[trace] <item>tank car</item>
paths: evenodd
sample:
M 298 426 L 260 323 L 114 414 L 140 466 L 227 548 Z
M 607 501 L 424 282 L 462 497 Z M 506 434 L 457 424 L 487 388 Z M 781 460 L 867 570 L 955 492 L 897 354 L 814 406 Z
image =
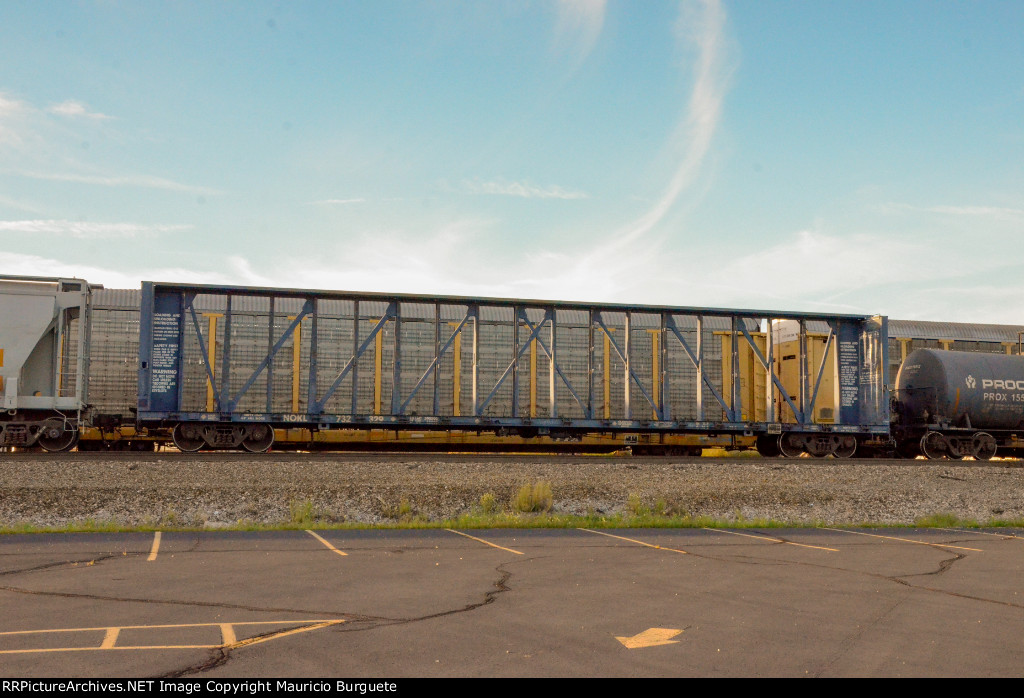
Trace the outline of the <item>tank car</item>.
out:
M 1018 355 L 992 354 L 926 349 L 920 349 L 910 353 L 901 366 L 893 399 L 893 435 L 901 455 L 957 459 L 970 456 L 984 461 L 992 458 L 1000 448 L 1014 449 L 1019 447 L 1018 434 L 1024 432 L 1024 357 Z

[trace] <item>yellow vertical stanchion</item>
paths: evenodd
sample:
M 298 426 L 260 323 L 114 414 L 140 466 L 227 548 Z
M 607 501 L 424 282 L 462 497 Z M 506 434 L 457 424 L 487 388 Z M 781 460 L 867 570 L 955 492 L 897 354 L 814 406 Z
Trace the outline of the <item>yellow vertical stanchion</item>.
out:
M 604 418 L 609 420 L 611 415 L 610 404 L 611 391 L 610 384 L 610 339 L 607 333 L 604 333 L 604 369 L 603 378 Z
M 301 352 L 301 321 L 295 328 L 293 335 L 293 354 L 292 377 L 292 404 L 291 408 L 293 413 L 299 413 L 300 364 Z M 288 316 L 289 321 L 294 321 L 297 316 Z
M 223 317 L 222 313 L 202 313 L 208 319 L 207 360 L 210 371 L 210 375 L 216 377 L 216 339 L 217 325 L 218 318 Z M 208 376 L 207 381 L 207 388 L 206 411 L 210 412 L 214 411 L 215 404 L 213 384 Z
M 454 337 L 453 350 L 453 416 L 461 416 L 461 411 L 460 399 L 461 391 L 461 331 Z M 453 327 L 458 327 L 458 323 L 448 323 Z
M 655 405 L 659 405 L 659 365 L 660 361 L 659 346 L 659 341 L 660 329 L 649 329 L 646 331 L 650 334 L 652 341 L 652 398 Z M 652 410 L 652 416 L 656 421 L 659 416 L 656 408 Z
M 382 367 L 383 329 L 375 335 L 375 367 L 374 390 L 374 415 L 381 415 L 382 391 Z
M 531 340 L 530 359 L 530 417 L 535 419 L 537 411 L 537 339 Z

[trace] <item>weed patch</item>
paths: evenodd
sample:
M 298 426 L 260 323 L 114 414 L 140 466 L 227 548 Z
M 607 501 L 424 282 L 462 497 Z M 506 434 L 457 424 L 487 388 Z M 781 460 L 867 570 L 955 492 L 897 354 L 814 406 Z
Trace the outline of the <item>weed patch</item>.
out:
M 550 482 L 544 481 L 539 481 L 532 485 L 527 484 L 522 487 L 512 500 L 511 506 L 514 511 L 525 513 L 531 513 L 550 512 L 553 505 L 553 495 Z

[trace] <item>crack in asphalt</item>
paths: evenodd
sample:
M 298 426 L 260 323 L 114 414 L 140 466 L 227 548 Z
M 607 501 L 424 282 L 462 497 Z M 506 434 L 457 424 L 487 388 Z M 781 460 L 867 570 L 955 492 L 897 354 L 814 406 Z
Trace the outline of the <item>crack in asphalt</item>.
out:
M 323 612 L 318 610 L 254 606 L 221 602 L 209 602 L 193 600 L 165 599 L 153 599 L 133 597 L 123 597 L 67 592 L 43 591 L 11 586 L 1 585 L 0 591 L 30 595 L 129 603 L 139 603 L 159 605 L 191 606 L 209 608 L 219 608 L 265 612 L 304 614 L 326 613 L 333 616 L 342 617 L 347 621 L 354 618 L 361 620 L 389 620 L 391 619 L 340 612 Z
M 898 598 L 881 611 L 867 623 L 841 641 L 835 653 L 813 674 L 813 678 L 820 678 L 828 670 L 854 648 L 865 634 L 893 613 L 903 602 L 904 598 Z
M 132 553 L 128 554 L 122 553 L 111 553 L 97 557 L 83 558 L 79 560 L 71 560 L 41 564 L 36 566 L 12 570 L 7 570 L 0 572 L 0 577 L 5 576 L 51 569 L 66 566 L 89 565 L 115 558 L 136 557 L 140 557 L 146 553 Z
M 506 562 L 494 568 L 500 575 L 481 601 L 468 604 L 462 607 L 416 617 L 391 619 L 379 618 L 374 621 L 364 616 L 361 621 L 349 621 L 339 626 L 335 626 L 335 632 L 363 632 L 379 628 L 420 622 L 448 616 L 470 612 L 493 603 L 500 594 L 511 591 L 508 582 L 512 575 L 511 571 L 504 569 Z M 224 665 L 231 660 L 234 647 L 219 647 L 211 651 L 211 656 L 201 664 L 187 666 L 167 673 L 156 678 L 179 678 L 206 672 Z M 254 637 L 265 638 L 285 632 L 287 630 L 276 629 Z M 336 615 L 332 612 L 314 611 L 321 614 Z M 296 624 L 295 628 L 303 627 Z

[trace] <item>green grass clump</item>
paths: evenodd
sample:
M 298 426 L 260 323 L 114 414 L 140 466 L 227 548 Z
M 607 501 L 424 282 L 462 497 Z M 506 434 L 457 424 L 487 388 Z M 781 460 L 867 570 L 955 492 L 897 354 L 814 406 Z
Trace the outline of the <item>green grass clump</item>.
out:
M 489 492 L 481 496 L 480 505 L 481 512 L 485 515 L 492 515 L 497 512 L 498 506 L 496 498 L 494 494 Z
M 968 520 L 962 519 L 951 513 L 946 512 L 933 514 L 915 519 L 914 526 L 919 527 L 953 528 L 970 527 L 977 527 L 978 523 L 974 520 Z
M 289 501 L 290 523 L 294 526 L 305 528 L 311 526 L 314 519 L 313 503 L 310 499 L 302 500 L 293 500 Z
M 635 493 L 629 493 L 627 500 L 627 509 L 630 514 L 635 517 L 642 518 L 651 516 L 652 510 L 648 507 L 644 505 L 639 495 Z
M 512 499 L 511 506 L 514 511 L 528 513 L 550 512 L 553 505 L 553 495 L 550 482 L 544 481 L 538 481 L 533 485 L 525 484 Z

